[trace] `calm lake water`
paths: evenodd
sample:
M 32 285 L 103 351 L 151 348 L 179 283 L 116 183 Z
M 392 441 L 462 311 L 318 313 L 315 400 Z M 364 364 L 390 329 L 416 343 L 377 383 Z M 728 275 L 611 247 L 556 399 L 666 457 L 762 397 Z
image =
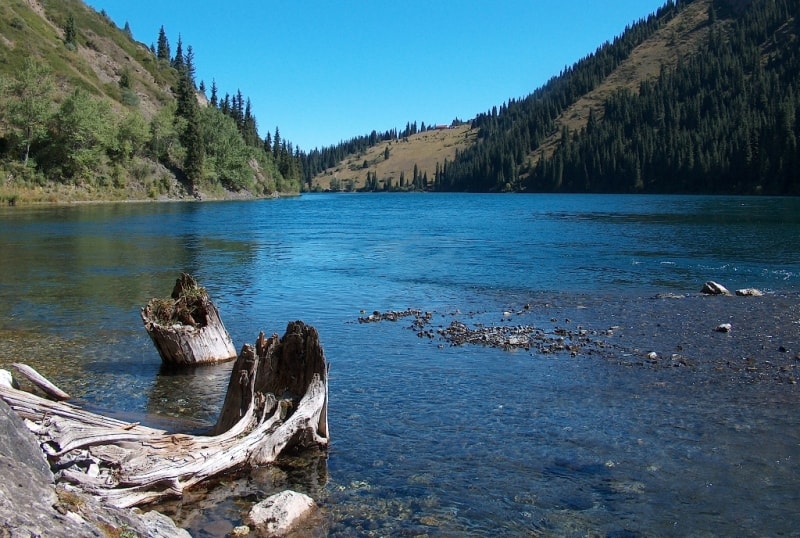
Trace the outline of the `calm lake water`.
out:
M 658 293 L 693 294 L 710 278 L 732 289 L 754 287 L 780 294 L 800 292 L 800 199 L 627 196 L 345 194 L 250 202 L 122 204 L 0 209 L 0 366 L 20 361 L 30 363 L 92 409 L 148 423 L 197 431 L 214 422 L 225 391 L 230 364 L 175 374 L 161 369 L 159 357 L 142 326 L 138 310 L 153 296 L 168 296 L 180 271 L 190 272 L 208 290 L 237 346 L 254 341 L 259 331 L 283 333 L 287 322 L 299 318 L 317 328 L 330 365 L 330 448 L 326 456 L 307 455 L 237 477 L 229 477 L 160 507 L 196 536 L 226 536 L 254 502 L 288 487 L 311 494 L 324 508 L 302 535 L 331 536 L 634 536 L 797 535 L 800 525 L 800 399 L 795 384 L 747 383 L 701 376 L 690 368 L 658 369 L 623 366 L 606 356 L 632 352 L 610 349 L 602 360 L 594 354 L 511 352 L 480 346 L 452 346 L 438 338 L 419 337 L 407 321 L 358 324 L 362 312 L 415 309 L 433 312 L 433 329 L 459 319 L 469 324 L 528 324 L 548 330 L 585 307 L 586 323 L 603 330 L 615 324 L 604 318 L 630 311 L 646 317 L 650 298 Z M 783 331 L 800 343 L 800 317 Z M 502 313 L 525 312 L 508 322 Z

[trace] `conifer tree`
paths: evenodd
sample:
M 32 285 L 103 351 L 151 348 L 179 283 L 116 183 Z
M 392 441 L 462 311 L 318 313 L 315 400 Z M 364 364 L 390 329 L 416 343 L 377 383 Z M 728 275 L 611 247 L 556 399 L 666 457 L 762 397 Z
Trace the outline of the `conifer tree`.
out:
M 185 119 L 185 127 L 181 137 L 181 141 L 187 151 L 184 162 L 184 171 L 189 180 L 195 184 L 202 179 L 204 151 L 200 125 L 199 108 L 193 85 L 188 76 L 184 69 L 180 74 L 176 91 L 176 116 Z
M 64 42 L 68 48 L 74 48 L 77 44 L 76 40 L 77 38 L 77 34 L 74 15 L 70 14 L 67 19 L 67 21 L 64 30 Z
M 156 55 L 158 59 L 169 63 L 171 56 L 170 47 L 166 33 L 164 28 L 162 24 L 159 33 L 157 43 Z
M 218 108 L 218 91 L 216 83 L 214 78 L 212 78 L 211 93 L 209 101 L 212 107 Z
M 265 152 L 265 153 L 270 154 L 272 153 L 272 146 L 271 135 L 268 131 L 263 142 L 263 148 Z
M 257 129 L 256 119 L 252 114 L 252 108 L 250 99 L 247 97 L 244 114 L 243 129 L 242 135 L 247 145 L 253 147 L 257 147 L 260 142 Z
M 279 130 L 279 129 L 276 125 L 275 133 L 273 139 L 273 156 L 277 162 L 280 155 L 281 140 Z
M 176 50 L 175 55 L 171 62 L 172 67 L 179 71 L 183 70 L 185 65 L 184 58 L 181 35 L 179 33 L 178 40 L 176 46 Z
M 187 48 L 187 51 L 184 57 L 184 67 L 191 82 L 193 87 L 196 87 L 196 72 L 193 48 L 190 44 Z

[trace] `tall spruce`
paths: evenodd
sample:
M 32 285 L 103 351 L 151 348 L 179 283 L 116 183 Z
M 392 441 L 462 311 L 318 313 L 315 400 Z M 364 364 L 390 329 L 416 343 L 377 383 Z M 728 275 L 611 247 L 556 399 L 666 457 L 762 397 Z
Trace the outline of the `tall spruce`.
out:
M 169 62 L 171 58 L 171 54 L 169 42 L 163 24 L 160 28 L 158 38 L 157 40 L 156 55 L 158 59 L 167 62 Z
M 188 179 L 195 185 L 202 179 L 203 173 L 204 150 L 199 115 L 199 107 L 193 84 L 185 69 L 180 71 L 176 91 L 176 116 L 185 119 L 185 125 L 181 137 L 181 141 L 186 150 L 186 154 L 184 162 L 184 171 Z
M 218 107 L 218 89 L 214 78 L 212 78 L 211 92 L 209 101 L 211 105 L 216 108 Z
M 176 46 L 175 54 L 171 61 L 172 67 L 179 71 L 183 70 L 185 66 L 184 60 L 184 56 L 182 42 L 182 38 L 180 34 L 179 34 Z

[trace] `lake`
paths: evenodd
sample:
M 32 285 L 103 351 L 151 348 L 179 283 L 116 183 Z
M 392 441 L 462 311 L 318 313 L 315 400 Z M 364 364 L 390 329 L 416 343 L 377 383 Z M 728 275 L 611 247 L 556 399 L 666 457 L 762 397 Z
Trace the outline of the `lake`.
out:
M 797 533 L 800 517 L 800 394 L 794 381 L 795 362 L 800 362 L 800 198 L 477 194 L 315 194 L 256 202 L 134 203 L 0 209 L 0 365 L 30 363 L 90 409 L 159 426 L 201 431 L 215 420 L 223 399 L 231 363 L 178 373 L 163 370 L 138 311 L 152 297 L 168 296 L 180 271 L 191 272 L 217 305 L 238 350 L 262 331 L 282 333 L 290 320 L 300 319 L 317 328 L 330 365 L 330 447 L 327 454 L 289 458 L 280 465 L 222 479 L 160 507 L 195 536 L 226 536 L 254 503 L 287 487 L 308 493 L 323 507 L 302 536 L 761 536 Z M 593 341 L 575 351 L 505 350 L 481 345 L 452 346 L 435 331 L 457 321 L 473 326 L 536 326 L 555 342 L 565 330 L 589 332 Z M 432 313 L 431 335 L 419 335 L 408 320 L 358 323 L 359 317 L 374 312 L 417 308 Z M 732 290 L 751 286 L 767 292 L 765 298 L 700 298 L 702 283 L 713 279 Z M 712 328 L 725 317 L 737 316 L 730 336 Z M 665 358 L 648 362 L 645 352 L 656 351 Z M 736 320 L 756 320 L 737 332 Z

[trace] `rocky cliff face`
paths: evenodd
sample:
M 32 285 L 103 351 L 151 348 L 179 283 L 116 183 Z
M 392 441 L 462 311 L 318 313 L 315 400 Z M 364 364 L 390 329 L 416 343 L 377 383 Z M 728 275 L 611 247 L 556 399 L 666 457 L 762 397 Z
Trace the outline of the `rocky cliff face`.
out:
M 98 500 L 77 491 L 73 491 L 64 486 L 55 487 L 53 475 L 38 444 L 23 422 L 6 403 L 0 400 L 0 464 L 0 519 L 3 523 L 0 532 L 1 537 L 47 536 L 52 538 L 103 537 L 127 531 L 143 536 L 153 536 L 175 538 L 185 538 L 190 536 L 185 530 L 177 528 L 170 518 L 156 512 L 142 513 L 137 511 L 117 509 L 102 505 Z

